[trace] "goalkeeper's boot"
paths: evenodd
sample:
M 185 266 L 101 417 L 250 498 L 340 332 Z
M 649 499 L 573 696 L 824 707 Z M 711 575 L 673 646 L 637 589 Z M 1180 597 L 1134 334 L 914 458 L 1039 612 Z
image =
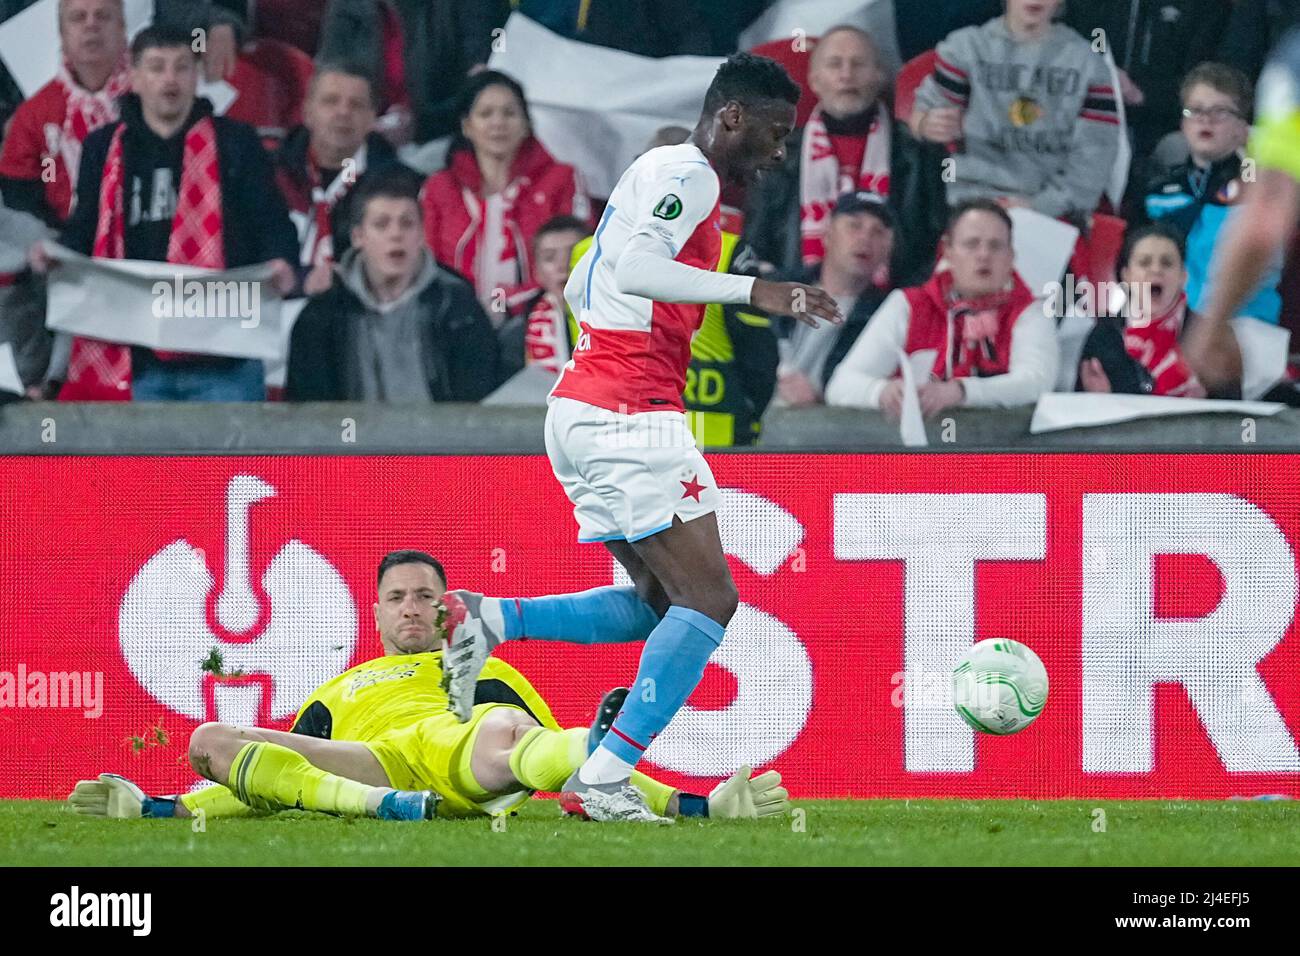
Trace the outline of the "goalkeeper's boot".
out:
M 672 824 L 675 820 L 653 813 L 643 794 L 627 780 L 600 784 L 589 784 L 582 782 L 576 769 L 564 786 L 559 798 L 562 814 L 576 816 L 597 822 L 632 822 L 662 824 Z
M 449 708 L 461 722 L 468 722 L 472 715 L 477 681 L 491 651 L 503 638 L 503 623 L 484 619 L 484 595 L 461 590 L 445 592 L 442 600 L 447 613 L 441 624 L 445 638 L 442 665 L 442 687 L 448 695 Z
M 594 752 L 606 735 L 620 712 L 629 692 L 629 688 L 619 687 L 607 692 L 602 698 L 590 728 L 587 743 L 587 751 L 588 755 Z
M 435 819 L 441 795 L 429 790 L 419 791 L 392 790 L 382 798 L 376 813 L 377 819 L 390 820 L 416 821 Z
M 129 819 L 140 818 L 166 818 L 175 816 L 176 798 L 150 797 L 130 780 L 117 774 L 106 773 L 99 775 L 98 780 L 84 780 L 77 783 L 66 801 L 74 812 L 92 816 Z

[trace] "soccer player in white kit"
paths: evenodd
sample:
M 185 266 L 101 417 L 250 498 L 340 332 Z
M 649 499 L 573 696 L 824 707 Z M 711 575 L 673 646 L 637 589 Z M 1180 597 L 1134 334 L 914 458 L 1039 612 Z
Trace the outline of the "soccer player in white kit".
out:
M 551 393 L 545 427 L 546 448 L 555 473 L 573 504 L 581 542 L 602 542 L 628 572 L 635 585 L 530 599 L 490 598 L 467 592 L 448 592 L 444 670 L 451 708 L 467 719 L 478 672 L 491 649 L 504 640 L 524 638 L 595 643 L 646 640 L 636 680 L 612 726 L 564 788 L 560 801 L 566 811 L 598 820 L 659 820 L 627 780 L 641 755 L 693 692 L 739 601 L 723 551 L 715 513 L 720 492 L 686 422 L 682 397 L 692 338 L 709 303 L 746 303 L 770 313 L 791 315 L 816 327 L 819 319 L 843 322 L 833 298 L 815 287 L 717 273 L 721 242 L 720 195 L 723 182 L 749 183 L 760 171 L 781 164 L 801 91 L 778 63 L 742 52 L 721 65 L 706 94 L 701 117 L 688 143 L 651 149 L 632 164 L 616 184 L 589 249 L 574 268 L 564 293 L 581 330 L 571 359 Z

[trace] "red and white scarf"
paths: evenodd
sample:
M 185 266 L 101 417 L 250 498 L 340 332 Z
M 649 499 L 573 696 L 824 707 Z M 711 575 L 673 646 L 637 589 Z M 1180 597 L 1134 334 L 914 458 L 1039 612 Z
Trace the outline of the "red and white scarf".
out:
M 449 264 L 463 275 L 472 278 L 478 296 L 494 318 L 503 314 L 494 300 L 501 291 L 533 286 L 525 224 L 534 219 L 537 211 L 533 204 L 544 205 L 549 197 L 537 187 L 556 163 L 539 141 L 530 136 L 521 146 L 510 168 L 508 183 L 498 194 L 484 197 L 483 179 L 474 151 L 469 148 L 458 149 L 451 154 L 448 167 L 459 190 L 468 221 L 452 251 Z M 590 210 L 585 192 L 575 177 L 565 191 L 571 198 L 567 212 L 582 220 L 589 218 Z M 431 235 L 430 242 L 437 247 Z
M 566 311 L 550 294 L 543 293 L 526 316 L 524 348 L 526 365 L 538 365 L 558 375 L 570 358 L 569 334 Z
M 1010 370 L 1011 340 L 1014 324 L 1033 300 L 1033 296 L 1018 275 L 1014 274 L 1008 287 L 996 293 L 976 298 L 961 296 L 955 291 L 951 271 L 937 271 L 924 285 L 902 290 L 909 304 L 910 316 L 904 349 L 908 354 L 931 349 L 937 353 L 930 373 L 933 381 L 949 381 L 960 378 L 987 377 L 1005 374 Z
M 1158 395 L 1186 397 L 1205 397 L 1206 391 L 1184 358 L 1178 343 L 1187 316 L 1187 297 L 1181 292 L 1171 307 L 1159 316 L 1151 317 L 1131 315 L 1127 318 L 1123 338 L 1126 352 L 1144 367 L 1152 377 L 1154 385 L 1153 394 Z
M 310 206 L 303 233 L 300 237 L 301 264 L 307 266 L 334 262 L 334 255 L 331 217 L 336 206 L 348 193 L 365 171 L 367 158 L 367 144 L 363 144 L 328 185 L 323 183 L 314 153 L 309 145 L 306 158 L 307 174 L 310 191 Z
M 515 288 L 530 281 L 529 265 L 526 253 L 526 240 L 514 214 L 515 205 L 520 193 L 529 185 L 528 181 L 515 179 L 497 196 L 480 197 L 467 187 L 462 187 L 462 200 L 470 217 L 470 225 L 458 242 L 454 258 L 463 273 L 472 276 L 479 298 L 487 306 L 498 290 Z
M 181 179 L 167 253 L 167 262 L 217 269 L 225 268 L 220 177 L 215 126 L 211 117 L 204 117 L 188 129 L 184 141 Z M 66 382 L 60 394 L 60 400 L 130 400 L 131 347 L 78 336 L 73 341 Z M 123 139 L 126 128 L 125 122 L 116 128 L 109 148 L 100 185 L 98 218 L 92 254 L 94 258 L 125 258 L 124 172 Z M 177 358 L 179 353 L 157 352 L 161 359 Z
M 57 149 L 72 186 L 72 196 L 75 203 L 75 189 L 83 143 L 89 133 L 118 119 L 117 98 L 130 90 L 129 57 L 126 53 L 101 90 L 92 92 L 86 89 L 77 82 L 68 63 L 63 60 L 56 77 L 66 96 L 64 117 L 57 145 Z
M 878 103 L 868 131 L 862 161 L 855 180 L 852 175 L 844 176 L 820 108 L 814 109 L 805 127 L 800 156 L 800 221 L 802 256 L 807 266 L 824 258 L 824 237 L 835 201 L 845 192 L 866 191 L 885 197 L 889 195 L 892 134 L 892 120 L 883 103 Z

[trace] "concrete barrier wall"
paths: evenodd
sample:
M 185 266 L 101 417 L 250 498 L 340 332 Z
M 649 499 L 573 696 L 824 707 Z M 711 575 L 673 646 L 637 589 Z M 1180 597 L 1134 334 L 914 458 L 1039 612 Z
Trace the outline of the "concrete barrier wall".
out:
M 465 405 L 396 406 L 358 403 L 284 404 L 94 404 L 18 403 L 0 406 L 0 454 L 209 453 L 409 454 L 542 453 L 544 408 Z M 957 411 L 944 415 L 952 424 L 929 423 L 930 453 L 1007 450 L 1106 451 L 1229 451 L 1246 452 L 1300 450 L 1300 410 L 1289 409 L 1276 416 L 1247 420 L 1238 415 L 1201 415 L 1147 420 L 1100 428 L 1080 429 L 1035 436 L 1029 434 L 1030 408 L 1004 411 Z M 736 453 L 771 451 L 856 452 L 902 451 L 897 428 L 874 413 L 846 409 L 774 410 L 768 414 L 762 445 Z

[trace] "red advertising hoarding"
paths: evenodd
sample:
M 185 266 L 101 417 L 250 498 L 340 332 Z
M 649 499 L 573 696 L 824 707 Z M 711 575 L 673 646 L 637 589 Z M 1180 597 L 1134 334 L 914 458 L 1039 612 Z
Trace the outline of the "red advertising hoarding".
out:
M 1300 640 L 1294 624 L 1300 527 L 1300 455 L 813 455 L 715 455 L 710 461 L 725 495 L 719 524 L 743 602 L 695 697 L 650 750 L 651 773 L 698 792 L 742 763 L 779 768 L 795 797 L 1219 797 L 1300 791 Z M 582 589 L 621 580 L 603 547 L 579 544 L 567 502 L 543 457 L 230 457 L 37 457 L 0 459 L 0 797 L 62 797 L 76 780 L 107 770 L 128 774 L 154 793 L 185 790 L 197 781 L 184 759 L 187 734 L 204 719 L 286 727 L 301 701 L 320 681 L 381 652 L 371 615 L 377 562 L 389 549 L 427 549 L 445 563 L 453 586 L 521 597 Z M 1006 739 L 975 735 L 951 710 L 947 674 L 965 646 L 984 637 L 1010 637 L 1030 645 L 1045 663 L 1052 684 L 1045 711 L 1030 729 Z M 641 645 L 574 646 L 534 641 L 509 645 L 501 654 L 533 681 L 564 725 L 586 725 L 603 690 L 632 681 Z M 237 679 L 217 680 L 201 666 L 215 648 Z

